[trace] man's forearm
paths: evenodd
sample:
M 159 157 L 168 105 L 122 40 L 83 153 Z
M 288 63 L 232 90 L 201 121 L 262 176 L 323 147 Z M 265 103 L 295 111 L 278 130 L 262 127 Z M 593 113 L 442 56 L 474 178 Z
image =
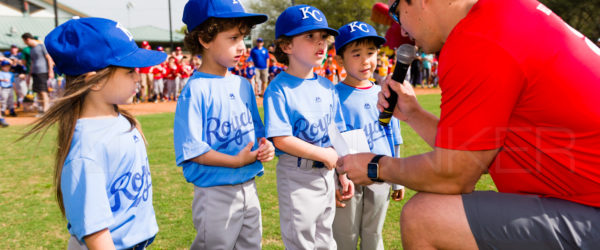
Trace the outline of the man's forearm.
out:
M 414 129 L 417 134 L 431 147 L 435 147 L 435 138 L 437 131 L 437 126 L 439 122 L 439 118 L 433 114 L 423 109 L 422 109 L 417 112 L 419 113 L 409 117 L 405 122 Z
M 407 158 L 397 158 L 385 157 L 380 160 L 380 178 L 389 183 L 397 183 L 414 190 L 434 193 L 451 194 L 469 193 L 473 190 L 476 183 L 489 164 L 487 160 L 476 160 L 480 157 L 479 155 L 457 154 L 450 151 L 438 148 L 434 151 L 419 155 L 412 156 Z M 485 159 L 491 155 L 495 155 L 496 149 L 485 153 Z

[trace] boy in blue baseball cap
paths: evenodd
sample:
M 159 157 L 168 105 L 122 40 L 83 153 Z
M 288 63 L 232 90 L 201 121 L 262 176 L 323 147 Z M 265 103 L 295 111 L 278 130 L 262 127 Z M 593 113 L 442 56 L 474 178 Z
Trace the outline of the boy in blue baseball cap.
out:
M 340 83 L 335 86 L 342 108 L 344 120 L 348 129 L 364 129 L 371 152 L 379 155 L 398 156 L 399 145 L 403 142 L 400 133 L 399 121 L 395 117 L 387 128 L 380 125 L 378 121 L 379 113 L 377 109 L 378 93 L 382 88 L 369 80 L 376 69 L 378 49 L 387 40 L 377 34 L 374 28 L 369 24 L 358 21 L 353 21 L 341 27 L 338 31 L 340 35 L 336 37 L 336 52 L 347 73 L 347 77 Z M 377 183 L 367 186 L 355 185 L 355 195 L 350 199 L 337 208 L 333 225 L 334 231 L 334 237 L 340 249 L 356 249 L 360 236 L 360 249 L 384 249 L 383 241 L 381 232 L 384 224 L 390 193 L 390 185 L 386 183 Z M 402 186 L 394 185 L 394 200 L 400 200 L 404 190 Z
M 314 73 L 313 68 L 320 65 L 327 54 L 327 48 L 332 39 L 339 32 L 329 27 L 324 14 L 316 8 L 308 5 L 298 5 L 287 8 L 276 20 L 276 46 L 275 55 L 278 61 L 289 66 L 287 70 L 277 75 L 267 88 L 265 93 L 264 106 L 267 135 L 275 144 L 279 158 L 277 166 L 277 183 L 281 232 L 284 244 L 287 249 L 336 249 L 336 244 L 333 238 L 332 226 L 335 210 L 335 184 L 333 169 L 338 158 L 336 151 L 332 148 L 327 129 L 330 124 L 335 124 L 341 132 L 345 130 L 341 109 L 333 84 L 329 80 Z M 340 179 L 345 190 L 344 195 L 350 197 L 353 192 L 353 185 L 344 175 Z
M 0 112 L 4 116 L 6 111 L 10 111 L 10 116 L 16 116 L 14 108 L 14 90 L 16 90 L 15 85 L 15 74 L 10 71 L 12 65 L 10 61 L 3 60 L 0 65 Z M 4 126 L 5 123 L 2 118 L 0 121 L 0 125 Z
M 193 221 L 197 234 L 192 244 L 191 249 L 261 249 L 262 230 L 260 205 L 256 189 L 255 178 L 264 174 L 262 162 L 273 160 L 274 148 L 271 142 L 264 138 L 264 126 L 259 115 L 252 85 L 245 78 L 228 73 L 228 68 L 235 66 L 239 61 L 245 50 L 243 39 L 255 25 L 267 21 L 267 15 L 246 13 L 239 0 L 189 0 L 184 9 L 183 20 L 188 30 L 184 41 L 185 47 L 195 55 L 202 55 L 202 64 L 189 79 L 178 99 L 174 122 L 174 146 L 177 165 L 181 167 L 186 180 L 194 184 Z
M 158 230 L 152 203 L 152 184 L 145 144 L 145 138 L 135 117 L 117 105 L 131 103 L 140 77 L 134 68 L 152 66 L 165 60 L 165 54 L 138 48 L 130 33 L 119 23 L 104 18 L 82 18 L 67 21 L 50 32 L 45 39 L 46 49 L 55 62 L 57 70 L 66 75 L 66 86 L 64 95 L 46 112 L 22 138 L 45 131 L 58 122 L 58 146 L 54 175 L 58 204 L 68 223 L 67 228 L 71 236 L 67 249 L 142 249 L 151 244 Z
M 14 114 L 16 115 L 14 111 L 13 98 L 14 100 L 13 94 L 13 90 L 14 74 L 9 71 L 11 67 L 11 62 L 6 60 L 2 60 L 0 64 L 0 107 L 1 105 L 0 112 L 0 127 L 6 127 L 10 125 L 5 121 L 4 117 L 6 109 L 10 109 L 11 115 Z

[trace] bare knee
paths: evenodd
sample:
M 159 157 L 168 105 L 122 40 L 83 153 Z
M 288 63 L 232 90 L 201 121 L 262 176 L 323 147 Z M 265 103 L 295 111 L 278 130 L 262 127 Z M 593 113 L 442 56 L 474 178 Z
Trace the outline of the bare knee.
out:
M 401 232 L 403 245 L 405 249 L 434 249 L 439 247 L 443 247 L 449 249 L 473 249 L 474 240 L 470 231 L 466 218 L 462 204 L 462 199 L 460 195 L 446 195 L 426 193 L 418 193 L 406 203 L 402 210 L 401 219 Z M 464 239 L 463 244 L 457 244 L 456 239 L 459 238 Z
M 429 214 L 428 210 L 431 197 L 428 193 L 417 193 L 403 206 L 400 219 L 401 232 L 403 245 L 404 249 L 416 249 L 431 248 L 431 245 L 427 244 L 427 240 L 423 238 L 427 231 L 426 222 L 426 215 Z

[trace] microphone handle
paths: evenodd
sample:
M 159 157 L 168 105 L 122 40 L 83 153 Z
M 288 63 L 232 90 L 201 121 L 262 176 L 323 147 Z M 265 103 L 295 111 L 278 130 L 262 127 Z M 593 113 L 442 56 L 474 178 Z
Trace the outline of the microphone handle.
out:
M 389 125 L 394 109 L 396 105 L 398 96 L 396 92 L 389 87 L 389 85 L 387 86 L 391 95 L 386 99 L 389 105 L 384 111 L 380 113 L 379 118 L 379 124 L 385 127 Z M 391 79 L 402 84 L 407 74 L 409 65 L 403 63 L 397 62 L 397 63 L 395 68 Z

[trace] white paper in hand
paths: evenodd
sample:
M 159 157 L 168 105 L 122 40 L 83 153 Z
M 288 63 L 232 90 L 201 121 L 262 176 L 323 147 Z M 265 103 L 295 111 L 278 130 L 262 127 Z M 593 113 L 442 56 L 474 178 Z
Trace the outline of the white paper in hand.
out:
M 353 130 L 340 133 L 336 126 L 333 124 L 329 124 L 328 131 L 331 142 L 338 155 L 343 156 L 348 154 L 352 154 L 364 152 L 370 152 L 370 151 L 364 130 L 360 129 Z

